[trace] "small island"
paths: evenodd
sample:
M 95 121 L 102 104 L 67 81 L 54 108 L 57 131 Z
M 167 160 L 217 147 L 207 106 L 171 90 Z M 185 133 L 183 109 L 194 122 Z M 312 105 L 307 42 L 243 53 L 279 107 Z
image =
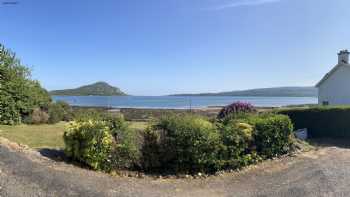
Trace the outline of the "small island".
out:
M 112 86 L 105 82 L 97 82 L 92 84 L 83 86 L 73 89 L 56 90 L 50 91 L 51 96 L 52 95 L 67 96 L 126 96 L 127 94 L 122 91 L 118 88 Z

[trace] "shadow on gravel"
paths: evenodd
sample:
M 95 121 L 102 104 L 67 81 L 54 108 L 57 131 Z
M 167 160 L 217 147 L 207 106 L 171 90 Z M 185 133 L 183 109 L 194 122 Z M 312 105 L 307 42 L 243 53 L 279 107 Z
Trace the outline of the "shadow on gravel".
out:
M 82 163 L 74 161 L 65 155 L 63 150 L 53 149 L 45 148 L 44 148 L 36 150 L 44 157 L 46 157 L 54 161 L 59 162 L 64 162 L 64 163 L 73 165 L 80 168 L 86 169 L 90 169 L 90 167 Z
M 317 139 L 310 139 L 309 142 L 312 145 L 318 147 L 333 147 L 346 148 L 350 148 L 350 141 L 347 139 L 338 139 L 324 138 L 321 138 Z
M 43 156 L 51 159 L 55 161 L 69 161 L 65 154 L 64 155 L 64 151 L 62 150 L 53 149 L 43 148 L 44 149 L 39 149 L 38 152 Z

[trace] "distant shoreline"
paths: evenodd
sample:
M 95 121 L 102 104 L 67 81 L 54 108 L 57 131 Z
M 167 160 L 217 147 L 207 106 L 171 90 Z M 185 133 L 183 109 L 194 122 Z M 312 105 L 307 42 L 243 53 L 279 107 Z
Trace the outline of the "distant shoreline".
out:
M 316 87 L 309 86 L 303 87 L 292 86 L 290 87 L 278 87 L 266 88 L 262 88 L 243 90 L 238 90 L 234 91 L 207 93 L 209 92 L 195 94 L 191 93 L 187 94 L 174 94 L 168 96 L 239 96 L 248 97 L 252 96 L 257 97 L 317 97 L 318 95 L 318 91 Z
M 171 110 L 175 111 L 179 110 L 180 111 L 199 110 L 203 111 L 212 110 L 218 110 L 226 106 L 222 105 L 224 106 L 214 106 L 191 108 L 164 108 L 154 107 L 156 108 L 148 107 L 108 107 L 90 106 L 78 106 L 70 105 L 74 108 L 77 109 L 81 108 L 82 109 L 96 109 L 112 111 L 131 110 Z M 273 109 L 287 107 L 289 106 L 273 107 L 259 107 L 258 105 L 257 109 Z
M 275 98 L 273 97 L 280 98 L 284 98 L 282 97 L 289 98 L 318 98 L 318 96 L 272 96 L 258 95 L 254 96 L 250 95 L 197 95 L 193 94 L 195 95 L 168 95 L 166 96 L 175 97 L 177 96 L 182 97 L 258 97 Z
M 193 94 L 195 95 L 170 95 L 152 96 L 134 95 L 52 95 L 50 96 L 63 97 L 237 97 L 262 98 L 318 98 L 318 96 L 271 96 L 259 95 L 255 96 L 249 95 L 199 95 Z
M 186 97 L 156 96 L 126 96 L 121 97 L 95 96 L 53 96 L 53 101 L 64 101 L 72 106 L 81 107 L 90 107 L 110 109 L 177 109 L 182 110 L 197 109 L 199 110 L 221 108 L 235 102 L 245 102 L 250 103 L 255 106 L 264 108 L 269 107 L 278 107 L 295 105 L 317 104 L 317 99 L 313 97 L 248 97 L 230 96 L 214 97 L 210 96 L 204 97 Z
M 182 107 L 175 108 L 167 107 L 112 107 L 96 106 L 92 106 L 74 105 L 69 105 L 72 106 L 74 108 L 89 108 L 94 109 L 113 110 L 126 110 L 130 109 L 135 110 L 199 110 L 216 109 L 220 109 L 226 105 L 220 106 L 216 106 L 198 107 L 194 107 L 190 108 Z M 268 107 L 260 107 L 263 108 L 270 108 Z M 257 108 L 259 108 L 258 106 Z

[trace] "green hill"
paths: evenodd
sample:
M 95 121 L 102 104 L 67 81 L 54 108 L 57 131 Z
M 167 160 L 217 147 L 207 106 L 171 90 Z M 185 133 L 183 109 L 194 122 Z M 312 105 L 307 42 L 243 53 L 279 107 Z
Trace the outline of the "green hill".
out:
M 233 91 L 227 92 L 211 93 L 189 94 L 182 94 L 170 95 L 173 96 L 251 96 L 272 97 L 317 97 L 317 88 L 313 87 L 278 87 L 274 88 L 269 88 L 253 89 L 247 90 Z
M 74 89 L 55 90 L 50 92 L 51 95 L 56 95 L 75 96 L 87 96 L 91 95 L 102 96 L 125 96 L 126 94 L 116 87 L 114 87 L 105 82 L 98 82 L 96 83 L 79 87 L 75 89 Z

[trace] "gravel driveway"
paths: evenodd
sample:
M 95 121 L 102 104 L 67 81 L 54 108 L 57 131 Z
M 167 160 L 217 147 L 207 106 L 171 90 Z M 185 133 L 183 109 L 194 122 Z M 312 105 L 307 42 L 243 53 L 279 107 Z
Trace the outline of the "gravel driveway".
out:
M 83 169 L 61 162 L 56 162 L 42 156 L 37 152 L 19 147 L 7 141 L 0 140 L 0 197 L 11 196 L 119 196 L 188 196 L 192 197 L 217 196 L 338 196 L 347 196 L 350 192 L 350 149 L 331 147 L 322 148 L 316 151 L 301 154 L 295 157 L 288 157 L 278 160 L 264 162 L 256 166 L 250 167 L 240 172 L 229 173 L 219 176 L 214 176 L 204 179 L 156 179 L 151 177 L 141 178 L 115 177 L 104 174 Z

